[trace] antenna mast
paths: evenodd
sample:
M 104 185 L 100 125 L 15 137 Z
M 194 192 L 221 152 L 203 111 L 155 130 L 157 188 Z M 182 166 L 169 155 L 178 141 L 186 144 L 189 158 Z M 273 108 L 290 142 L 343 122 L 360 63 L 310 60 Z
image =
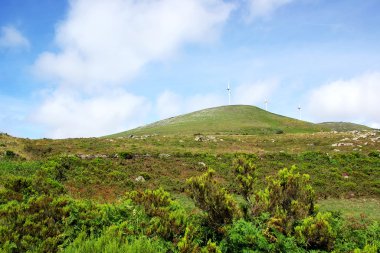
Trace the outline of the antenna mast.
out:
M 268 111 L 268 100 L 267 98 L 264 102 L 265 104 L 265 110 Z
M 226 90 L 227 90 L 229 99 L 229 105 L 231 105 L 231 94 L 230 83 L 228 83 L 228 86 Z

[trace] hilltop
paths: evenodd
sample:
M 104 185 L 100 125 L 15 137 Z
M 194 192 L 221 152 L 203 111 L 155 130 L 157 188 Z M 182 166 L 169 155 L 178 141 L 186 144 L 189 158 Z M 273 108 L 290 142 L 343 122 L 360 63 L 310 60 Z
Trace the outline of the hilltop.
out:
M 331 130 L 326 127 L 308 122 L 298 120 L 269 112 L 254 106 L 244 105 L 233 105 L 231 106 L 223 106 L 206 109 L 166 119 L 150 124 L 130 130 L 112 135 L 109 137 L 117 137 L 129 135 L 160 134 L 174 135 L 193 134 L 201 133 L 204 134 L 247 134 L 286 133 L 308 133 L 317 132 L 325 130 Z
M 353 130 L 360 131 L 367 130 L 371 130 L 373 129 L 369 127 L 364 125 L 347 122 L 322 122 L 324 123 L 319 123 L 318 125 L 329 128 L 330 129 L 333 131 L 341 132 L 350 131 L 355 131 Z

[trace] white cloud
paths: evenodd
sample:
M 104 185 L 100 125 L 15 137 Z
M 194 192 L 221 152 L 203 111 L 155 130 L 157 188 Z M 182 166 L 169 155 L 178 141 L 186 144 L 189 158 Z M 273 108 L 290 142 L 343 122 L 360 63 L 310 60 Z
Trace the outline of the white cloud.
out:
M 95 0 L 72 0 L 70 4 L 70 9 L 66 19 L 57 27 L 56 42 L 59 48 L 59 53 L 45 52 L 36 60 L 34 71 L 40 76 L 48 80 L 90 90 L 105 86 L 124 84 L 140 70 L 147 63 L 164 60 L 176 53 L 179 49 L 187 43 L 196 43 L 208 41 L 216 36 L 232 10 L 233 6 L 220 0 L 142 0 L 138 1 L 130 0 L 115 0 L 111 1 Z
M 376 72 L 372 73 L 368 73 L 348 80 L 340 80 L 334 81 L 317 88 L 310 93 L 307 110 L 314 115 L 316 120 L 321 121 L 348 121 L 366 124 L 373 126 L 379 126 L 380 122 L 380 115 L 379 111 L 380 105 L 380 101 L 379 97 L 380 91 L 380 72 Z
M 83 137 L 100 136 L 119 132 L 140 125 L 147 113 L 150 109 L 150 105 L 145 98 L 133 95 L 120 90 L 117 90 L 92 97 L 83 97 L 79 94 L 73 94 L 69 92 L 60 90 L 53 93 L 34 114 L 33 120 L 43 124 L 49 129 L 48 136 L 54 138 L 75 137 Z
M 0 30 L 1 30 L 0 35 L 0 48 L 29 48 L 30 46 L 28 39 L 23 36 L 21 32 L 14 27 L 12 26 L 2 26 Z
M 34 73 L 42 79 L 54 85 L 56 90 L 47 98 L 36 112 L 35 120 L 49 127 L 49 137 L 64 137 L 97 136 L 124 130 L 137 125 L 136 117 L 147 112 L 149 107 L 146 99 L 126 92 L 125 87 L 130 79 L 137 75 L 141 69 L 149 63 L 165 61 L 174 55 L 182 48 L 189 43 L 208 43 L 217 37 L 221 28 L 234 6 L 219 0 L 114 0 L 110 1 L 98 0 L 71 0 L 67 17 L 57 26 L 55 41 L 58 48 L 57 52 L 43 52 L 36 60 L 33 66 Z M 158 101 L 158 106 L 166 107 L 166 100 L 170 99 L 170 94 L 161 96 Z M 170 111 L 162 112 L 162 116 L 175 113 L 175 107 Z
M 272 14 L 275 10 L 294 1 L 295 0 L 246 0 L 248 1 L 249 15 L 248 19 L 251 20 L 255 18 L 264 17 L 266 17 Z
M 176 116 L 181 114 L 212 107 L 219 106 L 223 105 L 223 98 L 217 95 L 211 94 L 199 94 L 191 96 L 185 97 L 170 91 L 166 91 L 160 94 L 156 102 L 156 113 L 160 119 Z
M 170 91 L 166 91 L 164 92 L 158 96 L 156 104 L 156 112 L 159 118 L 162 119 L 171 117 L 179 115 L 182 111 L 183 110 L 182 99 L 179 95 L 174 93 Z
M 170 91 L 166 91 L 159 95 L 155 106 L 157 115 L 162 119 L 199 110 L 217 106 L 228 105 L 228 96 L 226 91 L 225 96 L 214 94 L 198 94 L 190 96 L 182 96 Z M 271 80 L 267 80 L 265 81 L 260 81 L 247 84 L 242 84 L 235 87 L 231 85 L 232 95 L 232 104 L 239 104 L 252 105 L 263 104 L 265 100 L 270 98 L 270 96 L 278 86 L 277 81 Z
M 255 105 L 256 104 L 263 104 L 266 99 L 270 99 L 270 95 L 274 92 L 278 85 L 277 81 L 273 80 L 264 80 L 266 81 L 261 81 L 239 85 L 233 92 L 233 102 L 239 104 Z

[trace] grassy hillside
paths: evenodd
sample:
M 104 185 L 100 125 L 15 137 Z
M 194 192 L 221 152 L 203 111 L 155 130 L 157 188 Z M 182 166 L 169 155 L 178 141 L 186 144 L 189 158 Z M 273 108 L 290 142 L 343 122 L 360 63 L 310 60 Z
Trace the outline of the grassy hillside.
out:
M 136 135 L 151 134 L 182 134 L 194 134 L 198 133 L 209 134 L 263 134 L 280 132 L 293 133 L 300 133 L 317 132 L 326 129 L 325 127 L 307 122 L 294 119 L 271 113 L 253 106 L 243 105 L 234 105 L 232 106 L 224 106 L 206 109 L 183 115 L 163 120 L 144 126 L 124 132 L 112 135 L 112 137 L 126 136 L 132 134 Z
M 358 131 L 367 130 L 371 130 L 371 128 L 364 125 L 357 124 L 348 122 L 325 122 L 317 124 L 319 125 L 330 129 L 333 131 L 343 132 L 348 131 L 352 131 L 356 130 Z
M 193 135 L 153 135 L 112 138 L 45 139 L 35 140 L 17 138 L 0 133 L 0 252 L 224 252 L 247 252 L 252 249 L 261 252 L 375 252 L 380 248 L 379 204 L 380 194 L 380 130 L 357 132 L 332 132 L 246 135 L 209 135 L 208 139 L 200 141 Z M 315 125 L 264 112 L 264 116 L 272 117 L 306 125 Z M 294 206 L 297 212 L 289 212 L 286 203 L 302 203 Z M 279 218 L 276 207 L 283 208 L 279 213 L 287 215 Z M 316 202 L 322 212 L 312 208 Z M 311 238 L 310 244 L 305 244 L 305 238 Z M 296 169 L 284 170 L 294 165 Z M 311 176 L 302 176 L 305 172 Z

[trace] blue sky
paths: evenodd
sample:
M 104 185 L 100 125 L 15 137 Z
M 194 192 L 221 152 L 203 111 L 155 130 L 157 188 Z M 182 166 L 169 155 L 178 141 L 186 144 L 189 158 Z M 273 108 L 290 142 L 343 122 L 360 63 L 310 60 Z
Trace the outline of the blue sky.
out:
M 380 2 L 376 0 L 339 0 L 335 1 L 321 0 L 146 0 L 139 1 L 125 0 L 104 1 L 100 0 L 39 0 L 1 0 L 0 6 L 0 131 L 21 137 L 38 138 L 46 137 L 57 138 L 99 136 L 125 130 L 160 119 L 204 108 L 228 104 L 227 83 L 231 83 L 233 104 L 249 104 L 264 108 L 264 100 L 269 99 L 268 110 L 298 119 L 298 105 L 302 106 L 302 119 L 314 122 L 331 121 L 350 121 L 380 128 L 380 98 L 380 28 Z

